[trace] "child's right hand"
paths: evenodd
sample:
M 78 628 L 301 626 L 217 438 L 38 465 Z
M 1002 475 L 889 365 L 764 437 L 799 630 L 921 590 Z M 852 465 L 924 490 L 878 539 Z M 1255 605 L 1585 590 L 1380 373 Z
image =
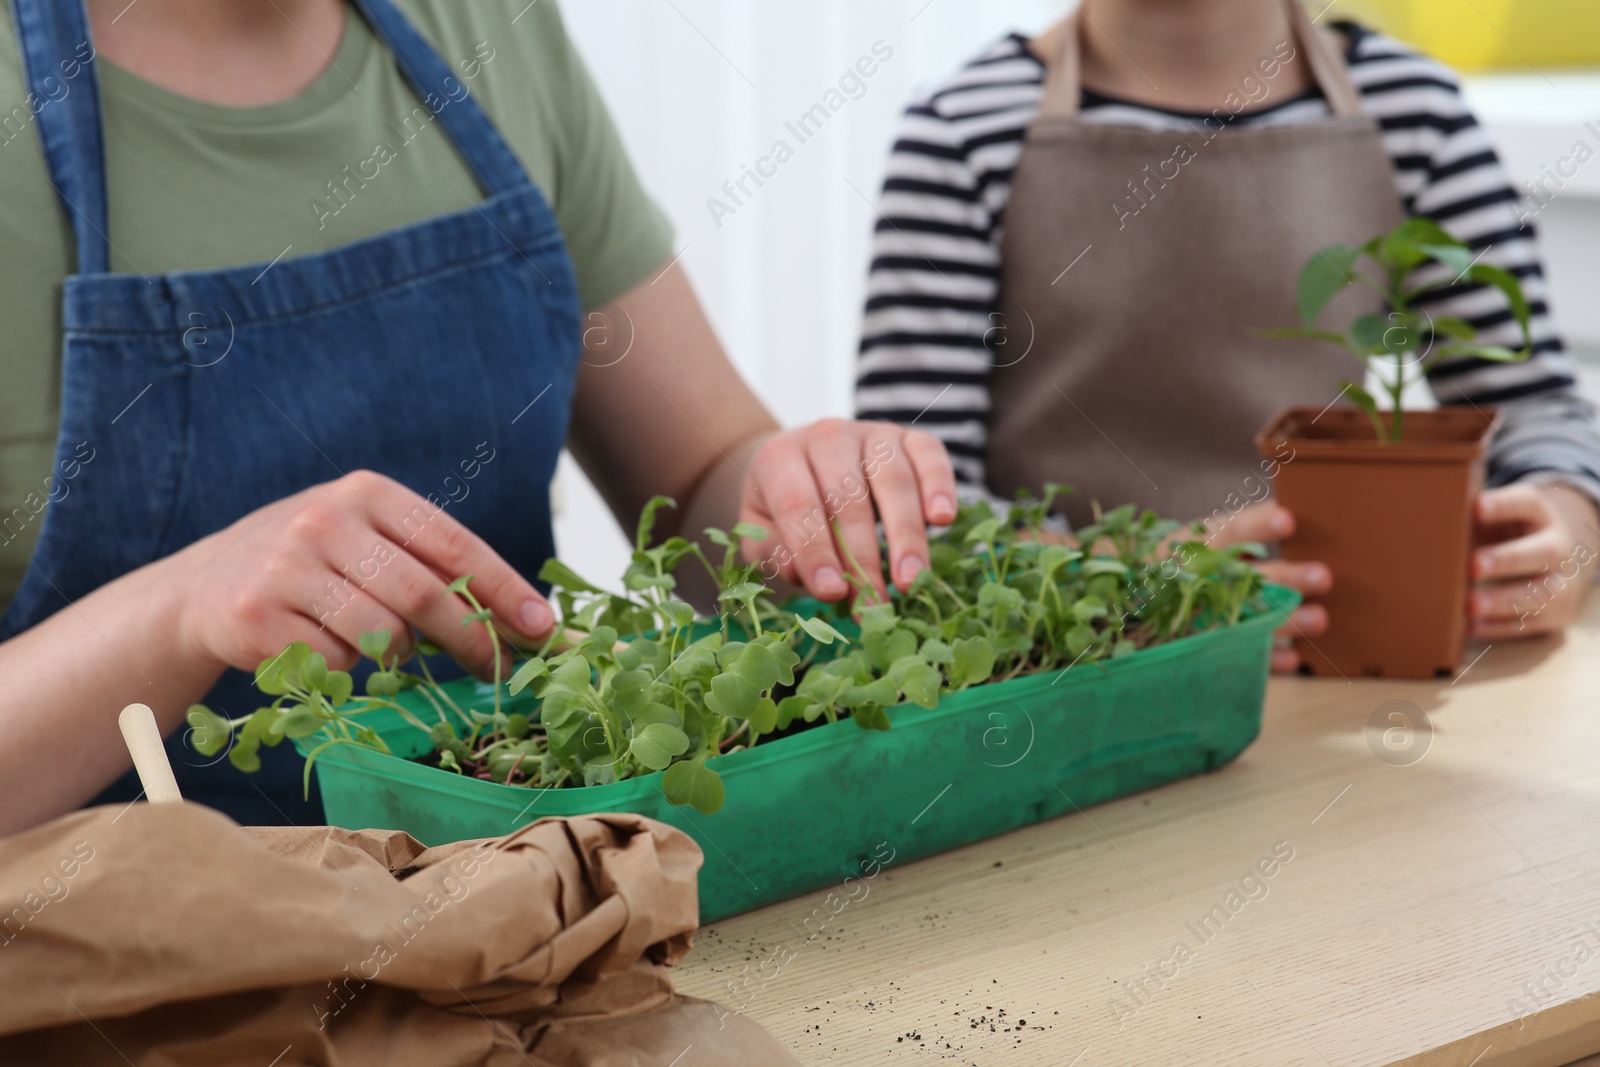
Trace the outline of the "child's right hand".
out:
M 1207 542 L 1215 548 L 1242 542 L 1277 543 L 1292 534 L 1295 527 L 1294 517 L 1288 510 L 1269 500 L 1247 506 L 1221 524 L 1209 519 Z M 1291 643 L 1294 636 L 1313 638 L 1327 631 L 1328 619 L 1326 609 L 1320 604 L 1302 604 L 1290 613 L 1287 623 L 1277 630 L 1278 643 L 1273 652 L 1272 667 L 1275 672 L 1293 672 L 1300 664 L 1300 656 Z M 1269 581 L 1292 588 L 1306 595 L 1325 594 L 1332 588 L 1333 577 L 1329 568 L 1321 562 L 1274 560 L 1255 561 L 1255 565 Z

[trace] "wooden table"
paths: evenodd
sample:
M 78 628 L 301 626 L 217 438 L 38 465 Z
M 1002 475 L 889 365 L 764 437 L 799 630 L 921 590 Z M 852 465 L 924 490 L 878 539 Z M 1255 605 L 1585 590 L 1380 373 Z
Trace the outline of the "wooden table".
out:
M 676 979 L 681 991 L 738 1006 L 767 1026 L 807 1064 L 1034 1064 L 1079 1067 L 1209 1064 L 1329 1067 L 1376 1064 L 1555 1067 L 1600 1049 L 1600 600 L 1592 597 L 1585 620 L 1564 637 L 1469 648 L 1470 666 L 1451 683 L 1273 679 L 1261 738 L 1225 769 L 920 862 L 889 867 L 812 939 L 802 925 L 826 893 L 783 903 L 706 928 Z M 1417 720 L 1409 732 L 1389 711 Z

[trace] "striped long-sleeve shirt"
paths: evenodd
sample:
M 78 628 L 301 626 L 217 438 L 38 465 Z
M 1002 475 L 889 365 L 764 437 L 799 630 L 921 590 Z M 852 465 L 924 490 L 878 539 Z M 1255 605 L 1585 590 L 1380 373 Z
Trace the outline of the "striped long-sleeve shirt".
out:
M 997 308 L 1002 230 L 1011 177 L 1042 96 L 1044 68 L 1019 35 L 1010 35 L 922 93 L 905 111 L 882 190 L 860 351 L 856 404 L 858 417 L 917 424 L 945 440 L 965 493 L 984 495 L 991 355 L 983 342 Z M 1506 415 L 1502 432 L 1489 448 L 1490 485 L 1534 478 L 1572 484 L 1600 502 L 1600 440 L 1593 407 L 1576 393 L 1574 370 L 1550 319 L 1547 292 L 1527 211 L 1461 94 L 1458 78 L 1450 69 L 1394 40 L 1350 23 L 1337 24 L 1350 41 L 1345 57 L 1365 110 L 1378 124 L 1403 208 L 1409 215 L 1429 217 L 1470 246 L 1481 261 L 1499 266 L 1518 277 L 1530 302 L 1533 358 L 1513 365 L 1457 358 L 1433 366 L 1426 381 L 1440 404 L 1498 405 Z M 1521 348 L 1524 340 L 1503 293 L 1468 282 L 1437 289 L 1417 305 L 1431 314 L 1463 319 L 1478 329 L 1480 342 Z M 1083 121 L 1189 131 L 1204 118 L 1112 99 L 1084 89 L 1080 111 Z M 1236 116 L 1232 125 L 1266 126 L 1317 122 L 1330 116 L 1320 90 L 1313 87 L 1300 96 Z

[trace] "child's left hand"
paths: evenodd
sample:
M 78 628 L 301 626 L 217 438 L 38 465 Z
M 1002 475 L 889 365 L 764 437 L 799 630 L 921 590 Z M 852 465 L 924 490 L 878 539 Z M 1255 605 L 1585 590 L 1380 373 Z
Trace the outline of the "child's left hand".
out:
M 1559 631 L 1575 619 L 1593 575 L 1593 565 L 1600 556 L 1600 513 L 1588 496 L 1565 485 L 1517 484 L 1483 491 L 1476 500 L 1475 517 L 1490 543 L 1474 549 L 1470 573 L 1478 584 L 1468 600 L 1473 636 L 1492 640 Z

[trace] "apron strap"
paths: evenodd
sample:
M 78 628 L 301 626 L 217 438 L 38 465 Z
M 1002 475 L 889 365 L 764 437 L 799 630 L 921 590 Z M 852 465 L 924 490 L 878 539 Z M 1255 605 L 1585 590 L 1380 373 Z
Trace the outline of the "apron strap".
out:
M 1291 32 L 1306 55 L 1314 80 L 1321 90 L 1333 115 L 1341 117 L 1361 114 L 1360 95 L 1349 75 L 1345 62 L 1332 41 L 1317 29 L 1299 0 L 1287 0 Z M 1078 114 L 1081 88 L 1081 43 L 1078 10 L 1074 10 L 1059 26 L 1060 39 L 1054 59 L 1048 66 L 1039 115 L 1043 117 L 1072 117 Z
M 351 0 L 388 46 L 417 95 L 441 123 L 487 197 L 530 184 L 525 169 L 473 95 L 464 91 L 464 83 L 390 0 Z M 446 86 L 454 84 L 454 94 Z
M 76 239 L 77 273 L 96 274 L 109 271 L 108 214 L 100 99 L 88 20 L 81 0 L 10 0 L 12 21 L 19 41 L 29 96 L 25 107 L 33 113 L 49 176 L 71 222 Z

